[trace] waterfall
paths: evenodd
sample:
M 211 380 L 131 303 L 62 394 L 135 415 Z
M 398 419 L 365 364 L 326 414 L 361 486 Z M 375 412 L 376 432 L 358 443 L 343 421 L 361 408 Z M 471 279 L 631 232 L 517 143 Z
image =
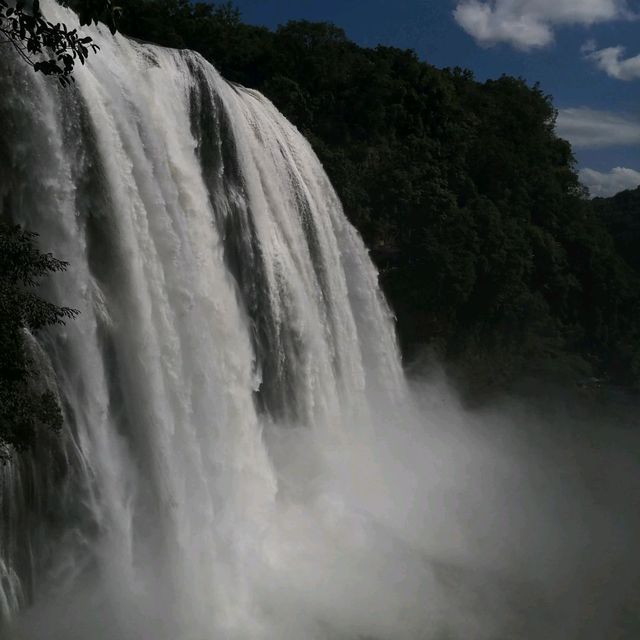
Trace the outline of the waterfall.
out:
M 327 451 L 346 449 L 371 420 L 371 411 L 393 413 L 406 395 L 389 311 L 377 287 L 377 274 L 358 235 L 345 218 L 338 199 L 317 157 L 301 134 L 261 94 L 227 82 L 197 54 L 142 44 L 93 28 L 91 34 L 101 47 L 66 90 L 13 61 L 3 62 L 0 198 L 18 220 L 41 235 L 41 247 L 71 262 L 67 273 L 53 279 L 47 296 L 81 311 L 78 320 L 40 337 L 40 346 L 52 366 L 67 425 L 57 452 L 39 452 L 2 470 L 3 529 L 0 535 L 0 608 L 6 621 L 27 605 L 46 618 L 46 607 L 91 608 L 106 626 L 86 628 L 78 611 L 60 612 L 59 628 L 46 637 L 143 638 L 154 620 L 153 638 L 252 637 L 265 635 L 261 620 L 271 614 L 256 601 L 257 576 L 284 561 L 273 539 L 279 509 L 292 509 L 313 487 L 324 453 L 307 455 L 308 487 L 285 481 L 277 467 L 289 463 L 282 438 L 319 438 Z M 74 25 L 75 17 L 57 7 L 47 8 L 56 18 Z

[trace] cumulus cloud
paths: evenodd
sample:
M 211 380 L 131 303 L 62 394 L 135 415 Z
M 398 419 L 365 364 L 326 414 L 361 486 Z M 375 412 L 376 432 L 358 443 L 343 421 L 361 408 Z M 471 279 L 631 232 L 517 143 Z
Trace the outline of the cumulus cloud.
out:
M 591 195 L 595 197 L 597 196 L 608 197 L 626 189 L 633 189 L 640 185 L 640 172 L 630 168 L 620 167 L 616 167 L 608 172 L 600 172 L 589 168 L 585 168 L 580 171 L 580 178 L 583 184 L 588 187 Z
M 640 143 L 640 119 L 612 112 L 597 110 L 586 107 L 560 109 L 557 119 L 556 129 L 559 136 L 570 141 L 574 148 L 601 148 L 615 146 L 635 145 Z
M 577 24 L 586 26 L 601 22 L 632 17 L 626 0 L 459 0 L 453 14 L 456 22 L 481 45 L 491 45 L 501 42 L 505 42 L 517 48 L 526 50 L 549 45 L 553 40 L 555 26 Z
M 636 79 L 640 79 L 640 54 L 630 57 L 625 57 L 625 48 L 622 46 L 617 46 L 600 49 L 598 50 L 588 44 L 583 49 L 587 59 L 593 61 L 599 69 L 605 72 L 611 77 L 621 80 L 628 81 Z

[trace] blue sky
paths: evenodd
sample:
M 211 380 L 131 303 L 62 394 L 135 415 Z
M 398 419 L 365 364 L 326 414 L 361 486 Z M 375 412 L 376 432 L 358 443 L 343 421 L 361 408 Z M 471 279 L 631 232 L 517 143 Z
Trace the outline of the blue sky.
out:
M 471 69 L 480 81 L 504 73 L 523 77 L 532 82 L 539 81 L 546 92 L 551 94 L 559 111 L 558 132 L 572 142 L 583 180 L 594 195 L 607 195 L 640 185 L 640 0 L 233 0 L 247 22 L 273 27 L 293 19 L 326 20 L 342 27 L 351 39 L 365 46 L 384 44 L 414 49 L 420 57 L 439 67 L 458 65 Z

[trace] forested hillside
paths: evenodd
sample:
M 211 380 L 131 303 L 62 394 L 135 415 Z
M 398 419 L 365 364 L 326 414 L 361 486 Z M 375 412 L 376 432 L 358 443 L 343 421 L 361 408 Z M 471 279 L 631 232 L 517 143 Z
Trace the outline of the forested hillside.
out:
M 610 198 L 594 198 L 593 204 L 602 221 L 612 235 L 617 249 L 620 254 L 636 271 L 640 273 L 640 186 L 634 190 L 626 190 Z
M 540 87 L 509 76 L 481 83 L 464 69 L 439 69 L 419 60 L 414 52 L 385 47 L 363 48 L 348 40 L 343 31 L 332 24 L 293 22 L 272 31 L 244 24 L 231 5 L 190 4 L 185 0 L 127 1 L 119 29 L 132 36 L 169 46 L 195 49 L 212 62 L 227 79 L 262 90 L 313 143 L 343 202 L 348 217 L 361 232 L 381 273 L 381 283 L 397 315 L 399 335 L 405 355 L 410 360 L 425 345 L 435 349 L 458 373 L 484 384 L 499 383 L 522 371 L 541 368 L 574 376 L 606 375 L 615 382 L 633 382 L 640 375 L 640 318 L 638 258 L 629 242 L 638 243 L 637 192 L 592 204 L 578 181 L 570 145 L 554 134 L 555 110 L 551 99 Z M 634 228 L 634 241 L 625 231 Z

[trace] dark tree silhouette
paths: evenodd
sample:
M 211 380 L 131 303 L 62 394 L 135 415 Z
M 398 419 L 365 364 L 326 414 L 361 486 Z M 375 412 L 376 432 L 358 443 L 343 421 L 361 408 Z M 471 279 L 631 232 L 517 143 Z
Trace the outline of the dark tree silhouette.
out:
M 25 9 L 23 2 L 19 2 L 13 7 L 4 0 L 0 0 L 0 44 L 8 44 L 13 46 L 23 60 L 35 70 L 49 76 L 55 76 L 63 86 L 69 84 L 73 79 L 72 72 L 77 61 L 84 64 L 87 57 L 91 52 L 95 53 L 99 48 L 89 36 L 84 36 L 75 29 L 70 29 L 63 23 L 53 23 L 44 18 L 40 11 L 38 0 L 34 0 L 30 10 Z
M 39 297 L 35 290 L 44 276 L 65 270 L 68 263 L 57 259 L 48 253 L 41 253 L 36 246 L 36 234 L 24 230 L 19 226 L 0 221 L 0 461 L 8 459 L 12 452 L 30 449 L 40 428 L 56 431 L 62 426 L 62 414 L 55 394 L 45 383 L 41 369 L 35 361 L 29 345 L 28 334 L 39 330 L 49 325 L 62 324 L 68 319 L 75 317 L 78 312 L 72 308 L 58 306 Z

